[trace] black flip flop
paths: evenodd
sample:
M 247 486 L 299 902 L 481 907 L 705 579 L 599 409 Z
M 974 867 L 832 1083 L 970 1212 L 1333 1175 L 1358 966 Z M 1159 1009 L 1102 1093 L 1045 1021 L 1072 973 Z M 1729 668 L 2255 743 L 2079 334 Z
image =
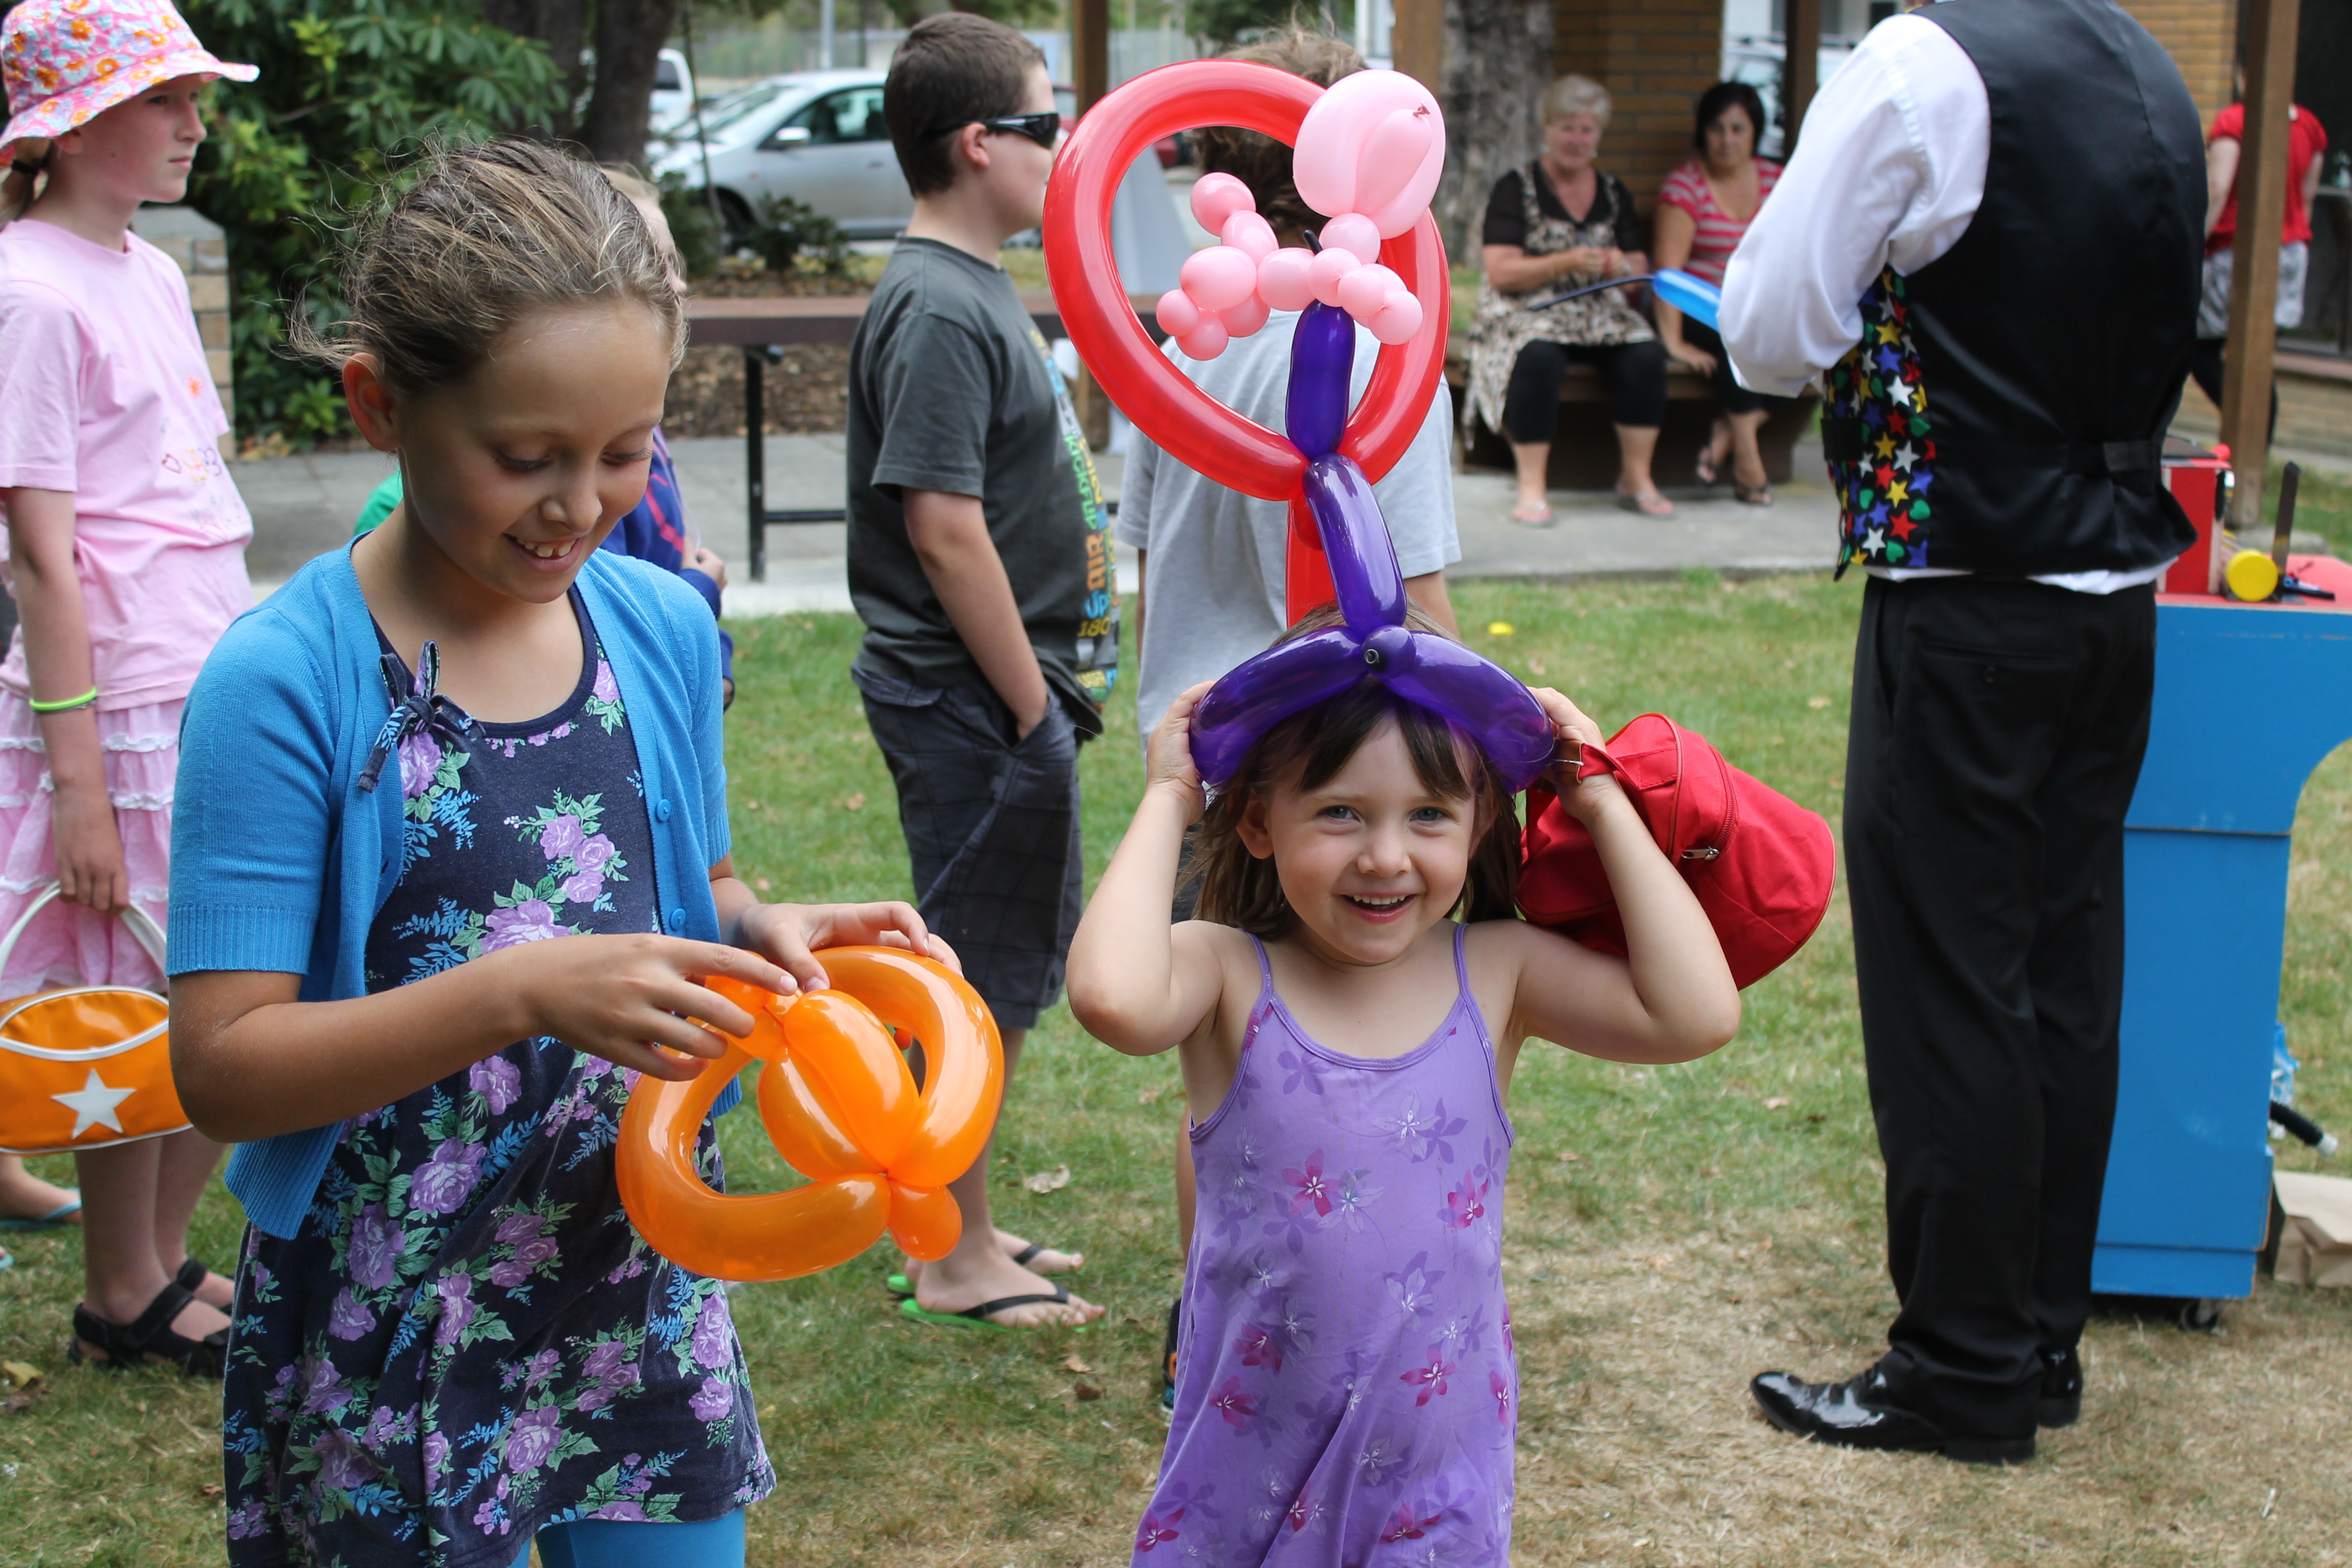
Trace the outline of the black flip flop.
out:
M 922 1308 L 910 1297 L 900 1300 L 898 1310 L 908 1320 L 943 1328 L 978 1328 L 1007 1332 L 1028 1327 L 997 1323 L 988 1320 L 997 1312 L 1032 1304 L 1063 1304 L 1070 1301 L 1068 1289 L 1057 1285 L 1051 1293 L 1033 1293 L 998 1299 L 956 1312 L 940 1312 Z M 1083 1329 L 1085 1324 L 1036 1326 Z

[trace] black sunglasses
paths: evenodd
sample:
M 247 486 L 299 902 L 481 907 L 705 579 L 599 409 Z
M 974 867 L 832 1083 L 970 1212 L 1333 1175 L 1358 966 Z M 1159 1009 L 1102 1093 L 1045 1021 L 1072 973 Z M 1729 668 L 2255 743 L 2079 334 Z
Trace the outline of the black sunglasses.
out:
M 937 128 L 926 133 L 929 136 L 944 135 L 962 129 L 965 124 L 977 123 L 986 130 L 1006 132 L 1023 136 L 1048 151 L 1054 150 L 1060 135 L 1061 117 L 1056 110 L 1030 114 L 989 118 Z

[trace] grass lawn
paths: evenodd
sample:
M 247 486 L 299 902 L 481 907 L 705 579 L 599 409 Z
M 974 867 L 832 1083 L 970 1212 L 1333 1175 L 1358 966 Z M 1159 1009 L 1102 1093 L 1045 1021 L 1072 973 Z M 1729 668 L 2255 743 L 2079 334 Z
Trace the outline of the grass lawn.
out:
M 1772 1434 L 1749 1414 L 1744 1380 L 1767 1365 L 1842 1376 L 1870 1359 L 1893 1305 L 1881 1264 L 1878 1159 L 1862 1074 L 1843 899 L 1807 952 L 1750 992 L 1741 1036 L 1714 1058 L 1681 1068 L 1635 1070 L 1532 1047 L 1513 1086 L 1517 1138 L 1506 1256 L 1524 1373 L 1517 1561 L 1523 1564 L 2344 1564 L 2352 1552 L 2352 1346 L 2346 1294 L 2263 1284 L 2210 1336 L 2121 1316 L 2095 1321 L 2085 1346 L 2092 1387 L 2083 1424 L 2045 1436 L 2038 1463 L 2008 1472 L 1810 1447 Z M 903 1324 L 887 1310 L 880 1253 L 807 1281 L 751 1287 L 735 1302 L 782 1488 L 751 1514 L 751 1562 L 768 1566 L 1120 1563 L 1161 1448 L 1154 1361 L 1178 1269 L 1168 1171 L 1179 1116 L 1173 1060 L 1136 1062 L 1088 1042 L 1059 1010 L 1034 1036 L 1006 1112 L 996 1168 L 1003 1224 L 1089 1256 L 1079 1287 L 1112 1310 L 1084 1332 L 952 1333 Z M 1456 600 L 1476 644 L 1526 676 L 1566 689 L 1607 726 L 1658 707 L 1709 735 L 1736 763 L 1836 819 L 1856 587 L 1805 578 L 1729 584 L 1701 575 L 1671 584 L 1461 584 Z M 78 1242 L 55 1235 L 10 1237 L 19 1266 L 0 1276 L 0 1356 L 41 1374 L 0 1419 L 0 1563 L 205 1564 L 222 1557 L 215 1390 L 160 1373 L 119 1379 L 68 1368 L 59 1346 L 78 1283 Z M 856 635 L 846 617 L 791 617 L 738 626 L 742 700 L 730 721 L 738 863 L 781 900 L 905 895 L 892 788 L 844 674 Z M 2305 1066 L 2302 1101 L 2323 1121 L 2352 1133 L 2352 752 L 2326 763 L 2305 798 L 2296 843 L 2284 1014 Z M 1140 781 L 1130 710 L 1085 755 L 1089 863 L 1100 869 Z M 733 1116 L 723 1130 L 737 1180 L 761 1186 L 785 1178 L 752 1117 Z M 218 1192 L 199 1216 L 199 1252 L 232 1258 L 238 1217 Z M 1066 1164 L 1068 1184 L 1034 1195 L 1021 1179 Z

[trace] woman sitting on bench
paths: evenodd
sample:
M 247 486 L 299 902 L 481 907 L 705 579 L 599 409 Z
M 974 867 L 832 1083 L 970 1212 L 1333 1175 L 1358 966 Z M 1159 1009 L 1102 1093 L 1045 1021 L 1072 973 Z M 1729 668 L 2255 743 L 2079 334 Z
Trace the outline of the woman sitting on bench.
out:
M 1474 328 L 1468 403 L 1472 416 L 1507 436 L 1513 447 L 1518 490 L 1514 520 L 1531 528 L 1552 524 L 1546 479 L 1563 381 L 1570 363 L 1593 363 L 1612 386 L 1621 463 L 1616 488 L 1619 506 L 1653 518 L 1671 517 L 1675 509 L 1658 491 L 1650 468 L 1666 403 L 1666 353 L 1624 289 L 1605 289 L 1535 310 L 1527 307 L 1580 284 L 1649 271 L 1640 220 L 1624 183 L 1592 164 L 1611 113 L 1611 97 L 1599 84 L 1579 74 L 1553 80 L 1541 100 L 1544 153 L 1534 163 L 1505 174 L 1495 185 L 1485 217 L 1482 258 L 1486 274 Z
M 1727 263 L 1779 177 L 1780 165 L 1754 154 L 1765 111 L 1756 89 L 1742 81 L 1720 81 L 1697 100 L 1695 144 L 1700 155 L 1681 165 L 1663 185 L 1656 216 L 1655 261 L 1658 267 L 1683 269 L 1721 288 Z M 1715 485 L 1727 461 L 1736 498 L 1744 504 L 1769 505 L 1773 500 L 1757 434 L 1770 414 L 1788 401 L 1750 391 L 1738 384 L 1717 332 L 1660 300 L 1655 304 L 1658 335 L 1668 356 L 1711 378 L 1720 413 L 1698 459 L 1697 476 L 1703 484 Z

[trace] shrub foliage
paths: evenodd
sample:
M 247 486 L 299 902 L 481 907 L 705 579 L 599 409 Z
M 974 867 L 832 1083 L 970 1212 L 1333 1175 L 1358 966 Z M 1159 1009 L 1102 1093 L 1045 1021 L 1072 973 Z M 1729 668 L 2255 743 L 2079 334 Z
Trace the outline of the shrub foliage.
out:
M 191 204 L 226 231 L 234 299 L 233 340 L 239 435 L 278 431 L 302 441 L 344 429 L 341 393 L 330 378 L 283 355 L 285 311 L 302 308 L 323 324 L 340 310 L 331 266 L 345 216 L 358 210 L 394 171 L 402 156 L 432 137 L 466 139 L 544 125 L 562 103 L 560 75 L 542 45 L 488 26 L 467 0 L 189 0 L 184 8 L 199 37 L 219 57 L 260 67 L 257 82 L 219 85 L 190 194 Z

